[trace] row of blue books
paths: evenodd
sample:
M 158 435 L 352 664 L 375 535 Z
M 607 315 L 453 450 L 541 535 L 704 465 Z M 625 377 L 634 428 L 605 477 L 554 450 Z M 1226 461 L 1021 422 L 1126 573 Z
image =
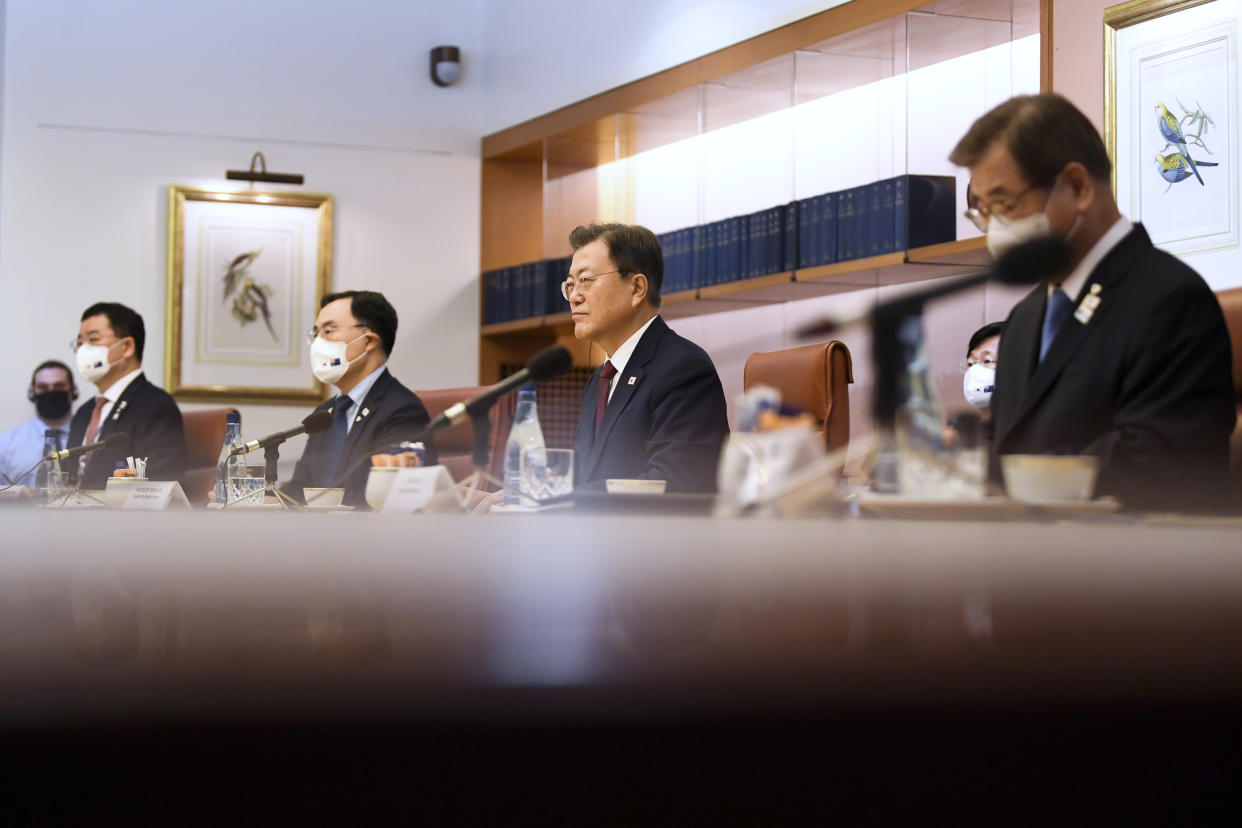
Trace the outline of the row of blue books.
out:
M 767 275 L 881 255 L 956 239 L 955 179 L 951 176 L 904 175 L 837 192 L 827 193 L 748 214 L 659 235 L 664 254 L 665 273 L 661 293 L 670 294 Z M 570 258 L 559 258 L 491 271 L 484 274 L 484 324 L 491 324 L 569 310 L 559 288 L 569 272 Z

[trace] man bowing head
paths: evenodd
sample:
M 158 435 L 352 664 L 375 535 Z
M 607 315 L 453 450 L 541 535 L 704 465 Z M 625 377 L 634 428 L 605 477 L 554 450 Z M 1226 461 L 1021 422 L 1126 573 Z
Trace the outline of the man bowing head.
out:
M 601 489 L 606 478 L 666 480 L 668 492 L 714 492 L 720 449 L 729 432 L 723 390 L 714 365 L 703 349 L 672 331 L 659 316 L 664 257 L 657 237 L 644 226 L 597 223 L 573 229 L 569 239 L 574 252 L 569 275 L 561 289 L 570 306 L 575 336 L 602 347 L 606 360 L 587 385 L 575 440 L 575 480 L 579 486 Z

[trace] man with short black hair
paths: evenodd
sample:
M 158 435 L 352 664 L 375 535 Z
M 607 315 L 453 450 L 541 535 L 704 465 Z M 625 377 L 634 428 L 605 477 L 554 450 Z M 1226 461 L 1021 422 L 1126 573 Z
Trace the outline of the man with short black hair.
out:
M 48 436 L 55 438 L 58 450 L 65 448 L 68 435 L 68 422 L 72 414 L 72 405 L 78 393 L 70 367 L 57 360 L 46 360 L 34 369 L 27 392 L 28 400 L 35 405 L 35 416 L 21 425 L 0 434 L 0 487 L 19 482 L 26 487 L 34 487 L 36 480 L 37 464 L 44 455 L 43 449 Z
M 95 304 L 83 311 L 79 332 L 74 344 L 78 368 L 84 379 L 96 385 L 98 394 L 79 408 L 71 423 L 68 446 L 72 447 L 95 443 L 114 433 L 126 433 L 130 439 L 124 447 L 98 450 L 84 457 L 79 485 L 86 489 L 102 489 L 118 464 L 125 466 L 127 457 L 147 458 L 147 478 L 155 480 L 180 480 L 186 471 L 186 454 L 182 417 L 171 396 L 147 380 L 141 368 L 145 341 L 145 328 L 142 317 L 134 310 L 120 303 L 104 302 Z
M 1011 98 L 978 119 L 949 156 L 954 163 L 970 168 L 970 188 L 978 200 L 966 213 L 985 234 L 993 257 L 1033 237 L 1061 237 L 1070 249 L 1071 269 L 1048 274 L 1045 281 L 1013 308 L 1000 343 L 991 409 L 995 431 L 994 454 L 1091 454 L 1101 459 L 1097 494 L 1117 496 L 1130 508 L 1219 508 L 1228 490 L 1228 442 L 1235 423 L 1229 338 L 1218 301 L 1203 279 L 1182 261 L 1154 247 L 1144 228 L 1121 216 L 1110 187 L 1111 164 L 1099 134 L 1084 115 L 1059 94 L 1039 94 Z
M 569 237 L 574 254 L 569 275 L 561 289 L 570 306 L 575 336 L 601 346 L 607 359 L 588 383 L 575 441 L 575 485 L 601 488 L 608 478 L 658 479 L 667 481 L 668 492 L 714 492 L 720 451 L 729 431 L 723 389 L 712 361 L 703 349 L 672 331 L 658 315 L 664 266 L 660 242 L 647 227 L 598 223 L 575 228 Z
M 344 487 L 344 504 L 365 508 L 365 488 L 372 455 L 385 448 L 414 439 L 429 422 L 429 415 L 420 399 L 391 375 L 385 366 L 394 345 L 398 321 L 396 310 L 380 292 L 349 290 L 324 296 L 316 322 L 309 335 L 312 369 L 318 380 L 335 386 L 340 393 L 317 408 L 334 414 L 334 424 L 331 430 L 310 437 L 289 481 L 282 490 L 302 502 L 304 487 Z M 426 463 L 436 463 L 434 446 L 427 440 Z

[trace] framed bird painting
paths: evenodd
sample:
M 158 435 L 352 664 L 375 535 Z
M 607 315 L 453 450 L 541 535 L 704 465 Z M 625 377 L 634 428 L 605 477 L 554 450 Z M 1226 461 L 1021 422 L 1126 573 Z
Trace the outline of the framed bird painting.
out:
M 1105 136 L 1114 164 L 1114 188 L 1121 211 L 1134 221 L 1142 222 L 1156 245 L 1182 257 L 1193 257 L 1193 265 L 1212 284 L 1215 277 L 1228 278 L 1239 269 L 1239 148 L 1238 121 L 1240 98 L 1238 51 L 1242 0 L 1135 0 L 1105 10 Z
M 319 298 L 331 290 L 333 199 L 328 195 L 293 192 L 217 191 L 172 185 L 169 189 L 167 277 L 165 387 L 177 399 L 264 402 L 319 401 L 326 390 L 313 376 L 303 335 L 315 323 Z

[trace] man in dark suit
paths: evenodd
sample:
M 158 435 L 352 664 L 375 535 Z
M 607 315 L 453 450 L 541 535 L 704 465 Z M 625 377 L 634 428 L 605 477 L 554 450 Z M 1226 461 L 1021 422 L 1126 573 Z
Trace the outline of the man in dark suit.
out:
M 344 504 L 365 507 L 365 488 L 373 453 L 415 438 L 429 422 L 429 415 L 419 398 L 391 375 L 385 366 L 395 341 L 398 319 L 394 308 L 381 293 L 370 291 L 343 291 L 323 297 L 316 323 L 310 334 L 312 370 L 321 381 L 336 386 L 340 393 L 317 408 L 334 414 L 334 425 L 329 431 L 310 436 L 284 492 L 303 502 L 303 487 L 345 487 Z M 426 465 L 436 463 L 433 446 L 427 441 Z
M 76 344 L 77 365 L 83 378 L 95 384 L 99 393 L 80 407 L 72 419 L 67 446 L 72 447 L 99 442 L 113 433 L 123 432 L 129 436 L 128 444 L 116 449 L 101 449 L 84 456 L 79 485 L 85 489 L 102 489 L 118 464 L 125 467 L 128 456 L 147 459 L 147 478 L 155 480 L 180 480 L 186 470 L 186 451 L 181 413 L 171 396 L 147 380 L 141 368 L 146 336 L 143 319 L 137 312 L 119 303 L 96 303 L 83 312 Z
M 607 359 L 588 384 L 575 441 L 575 485 L 601 489 L 606 478 L 665 479 L 670 492 L 714 492 L 720 449 L 729 432 L 724 395 L 715 367 L 703 349 L 672 331 L 658 315 L 664 267 L 662 251 L 655 235 L 645 227 L 616 224 L 595 224 L 576 228 L 569 237 L 574 254 L 563 292 L 570 303 L 575 336 L 601 346 Z
M 978 205 L 967 213 L 985 233 L 994 257 L 1018 242 L 1052 234 L 1067 241 L 1073 264 L 1068 272 L 1052 273 L 1011 311 L 1000 345 L 993 402 L 994 456 L 1013 453 L 1097 455 L 1102 463 L 1096 493 L 1118 496 L 1130 508 L 1212 509 L 1222 506 L 1228 490 L 1228 440 L 1235 423 L 1230 343 L 1218 301 L 1200 276 L 1177 258 L 1154 248 L 1145 230 L 1120 215 L 1110 187 L 1111 165 L 1101 139 L 1089 120 L 1063 97 L 1047 94 L 1012 98 L 975 121 L 949 158 L 969 168 Z

